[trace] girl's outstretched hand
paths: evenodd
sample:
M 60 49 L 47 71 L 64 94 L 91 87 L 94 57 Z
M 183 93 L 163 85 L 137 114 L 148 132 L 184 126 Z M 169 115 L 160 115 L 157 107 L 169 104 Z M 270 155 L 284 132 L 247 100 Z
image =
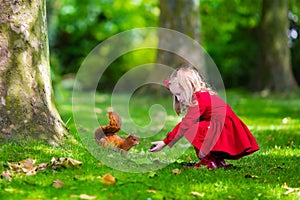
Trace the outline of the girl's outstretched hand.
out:
M 151 142 L 152 145 L 149 151 L 152 152 L 157 152 L 163 149 L 166 145 L 164 142 L 165 141 L 158 141 L 154 142 Z

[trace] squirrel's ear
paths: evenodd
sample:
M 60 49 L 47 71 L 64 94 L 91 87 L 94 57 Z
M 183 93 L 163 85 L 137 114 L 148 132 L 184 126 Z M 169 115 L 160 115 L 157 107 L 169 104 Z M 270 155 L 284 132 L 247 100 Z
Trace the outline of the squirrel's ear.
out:
M 135 136 L 133 132 L 132 133 L 131 131 L 130 136 Z

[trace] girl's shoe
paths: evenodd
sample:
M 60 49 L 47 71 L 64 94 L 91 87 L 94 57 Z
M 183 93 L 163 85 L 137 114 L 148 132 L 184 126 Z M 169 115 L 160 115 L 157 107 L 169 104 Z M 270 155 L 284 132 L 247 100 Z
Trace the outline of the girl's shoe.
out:
M 196 164 L 195 163 L 194 168 L 198 168 L 202 166 L 207 166 L 208 169 L 217 169 L 218 167 L 217 163 L 216 163 L 215 159 L 211 158 L 212 157 L 206 158 L 207 157 L 203 158 L 202 158 L 199 163 Z
M 216 163 L 219 169 L 220 168 L 226 168 L 227 166 L 227 165 L 224 159 L 216 159 Z
M 231 164 L 227 164 L 224 159 L 216 159 L 216 163 L 219 169 L 220 168 L 229 169 L 236 168 Z

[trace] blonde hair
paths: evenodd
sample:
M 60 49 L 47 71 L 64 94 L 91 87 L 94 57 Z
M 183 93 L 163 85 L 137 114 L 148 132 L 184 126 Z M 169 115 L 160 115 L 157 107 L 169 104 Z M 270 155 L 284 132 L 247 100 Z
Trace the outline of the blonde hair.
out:
M 170 76 L 168 83 L 169 86 L 174 85 L 175 85 L 183 91 L 182 95 L 186 103 L 184 104 L 178 101 L 177 97 L 175 95 L 174 98 L 174 109 L 178 115 L 182 113 L 186 108 L 188 106 L 195 106 L 198 104 L 196 99 L 193 98 L 193 94 L 196 92 L 205 91 L 203 92 L 208 92 L 211 94 L 216 94 L 216 92 L 205 82 L 204 78 L 200 75 L 198 71 L 195 67 L 187 66 L 182 66 L 184 67 L 180 67 L 173 72 Z

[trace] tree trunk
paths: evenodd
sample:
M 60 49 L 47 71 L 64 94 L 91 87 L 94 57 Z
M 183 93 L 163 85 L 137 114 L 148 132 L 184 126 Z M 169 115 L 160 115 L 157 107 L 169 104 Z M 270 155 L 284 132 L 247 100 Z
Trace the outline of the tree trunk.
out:
M 46 0 L 40 0 L 22 1 L 16 0 L 0 0 L 0 96 L 0 141 L 8 141 L 12 140 L 25 141 L 32 139 L 44 140 L 52 144 L 56 144 L 62 140 L 67 131 L 59 115 L 53 102 L 53 96 L 50 76 L 49 55 L 47 25 L 46 20 Z
M 260 47 L 261 51 L 260 64 L 256 69 L 256 73 L 252 82 L 254 89 L 258 90 L 285 91 L 295 88 L 297 84 L 293 75 L 292 71 L 290 54 L 290 50 L 288 46 L 288 18 L 287 14 L 288 10 L 288 1 L 282 0 L 263 0 L 262 11 L 262 15 L 260 25 Z
M 165 28 L 177 31 L 182 33 L 190 37 L 196 41 L 200 43 L 200 19 L 199 2 L 195 0 L 187 0 L 183 1 L 175 0 L 160 0 L 160 10 L 159 25 L 161 28 Z M 177 67 L 180 65 L 187 65 L 188 61 L 181 57 L 172 53 L 162 50 L 158 50 L 157 57 L 157 63 L 164 64 L 171 67 Z M 166 46 L 165 43 L 173 44 L 178 46 L 180 48 L 184 46 L 184 44 L 178 44 L 177 38 L 168 38 L 171 36 L 160 32 L 159 37 L 159 46 Z M 201 56 L 200 54 L 196 56 Z
M 175 0 L 159 0 L 160 6 L 159 28 L 163 28 L 158 31 L 158 38 L 159 42 L 157 52 L 156 63 L 165 65 L 172 68 L 176 68 L 183 65 L 192 65 L 198 68 L 204 68 L 204 62 L 202 49 L 196 48 L 200 45 L 191 45 L 191 41 L 195 41 L 199 43 L 200 39 L 200 19 L 199 2 L 196 0 L 187 0 L 183 1 Z M 169 93 L 166 89 L 160 90 L 160 85 L 153 85 L 149 86 L 144 86 L 140 93 L 151 93 L 159 96 L 169 94 Z M 149 74 L 150 78 L 152 76 L 162 80 L 168 78 L 171 72 L 167 74 L 154 72 L 153 74 Z M 171 33 L 165 29 L 175 31 Z

